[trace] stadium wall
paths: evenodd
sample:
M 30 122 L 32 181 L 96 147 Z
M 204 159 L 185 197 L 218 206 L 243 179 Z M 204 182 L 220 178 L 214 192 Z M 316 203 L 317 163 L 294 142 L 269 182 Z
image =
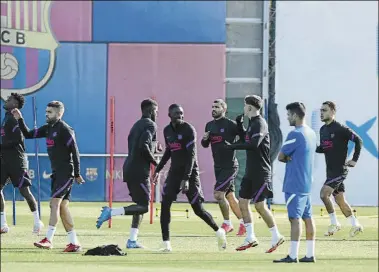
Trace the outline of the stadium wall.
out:
M 115 128 L 116 132 L 115 153 L 127 153 L 127 136 L 132 125 L 140 116 L 139 104 L 143 98 L 155 97 L 160 104 L 159 129 L 158 139 L 162 139 L 162 130 L 169 122 L 166 112 L 170 103 L 181 103 L 184 107 L 186 120 L 194 124 L 200 140 L 209 114 L 209 106 L 215 97 L 225 97 L 224 79 L 225 75 L 225 24 L 226 4 L 222 1 L 52 1 L 46 17 L 44 11 L 49 2 L 37 2 L 36 13 L 31 13 L 35 1 L 21 1 L 19 7 L 12 1 L 1 2 L 2 32 L 9 31 L 4 37 L 16 36 L 18 30 L 32 30 L 33 16 L 38 18 L 37 30 L 45 33 L 46 42 L 37 43 L 36 48 L 28 48 L 34 34 L 30 32 L 26 44 L 17 44 L 17 40 L 2 41 L 2 68 L 6 65 L 4 52 L 10 54 L 18 61 L 18 72 L 12 79 L 1 78 L 1 95 L 4 99 L 10 91 L 25 93 L 27 102 L 23 111 L 27 125 L 33 126 L 32 96 L 36 96 L 38 125 L 43 125 L 45 108 L 48 101 L 61 100 L 66 106 L 65 119 L 75 130 L 81 154 L 98 154 L 97 158 L 81 156 L 81 173 L 87 182 L 81 186 L 75 185 L 72 196 L 72 201 L 107 201 L 107 187 L 108 159 L 101 155 L 109 153 L 109 98 L 114 95 L 116 102 Z M 199 156 L 201 175 L 206 200 L 213 201 L 213 168 L 210 152 L 199 147 Z M 116 159 L 114 201 L 130 201 L 127 185 L 122 182 L 122 159 Z M 39 157 L 41 184 L 41 200 L 50 200 L 50 165 L 47 157 Z M 33 181 L 32 192 L 37 194 L 37 166 L 35 157 L 31 156 L 29 160 L 29 171 Z M 27 153 L 35 153 L 35 140 L 26 140 Z M 47 83 L 39 88 L 29 79 L 32 74 L 36 81 L 47 78 Z M 12 186 L 6 186 L 5 199 L 12 200 Z M 41 153 L 46 153 L 44 140 L 38 140 Z M 25 8 L 29 4 L 29 21 L 25 16 Z M 59 46 L 54 48 L 54 38 Z M 54 70 L 48 72 L 52 64 Z
M 350 169 L 350 173 L 345 181 L 347 199 L 351 205 L 378 206 L 378 122 L 377 118 L 378 110 L 378 19 L 377 15 L 378 3 L 369 1 L 357 2 L 340 2 L 302 1 L 298 2 L 278 1 L 276 16 L 277 20 L 276 57 L 276 88 L 278 107 L 281 118 L 281 127 L 284 138 L 292 128 L 287 123 L 285 105 L 294 101 L 301 101 L 305 103 L 308 112 L 307 123 L 318 132 L 322 124 L 319 120 L 319 109 L 322 101 L 331 100 L 337 103 L 337 119 L 352 129 L 361 136 L 364 142 L 360 158 L 355 168 Z M 316 155 L 316 161 L 312 196 L 314 203 L 322 204 L 318 194 L 326 178 L 324 160 L 323 155 Z M 274 191 L 276 203 L 284 203 L 284 197 L 281 191 L 285 168 L 284 164 L 275 161 Z M 353 147 L 350 146 L 348 155 L 352 156 Z

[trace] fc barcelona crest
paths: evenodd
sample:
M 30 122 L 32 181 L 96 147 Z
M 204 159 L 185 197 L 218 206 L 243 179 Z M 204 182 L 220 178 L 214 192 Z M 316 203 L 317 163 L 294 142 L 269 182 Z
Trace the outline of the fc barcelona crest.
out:
M 1 99 L 6 100 L 11 92 L 15 92 L 26 95 L 36 92 L 48 82 L 53 72 L 55 64 L 55 51 L 58 46 L 58 44 L 51 29 L 50 20 L 50 10 L 52 1 L 1 1 Z
M 91 181 L 95 181 L 97 179 L 98 175 L 97 168 L 87 168 L 86 171 L 86 176 L 87 180 Z

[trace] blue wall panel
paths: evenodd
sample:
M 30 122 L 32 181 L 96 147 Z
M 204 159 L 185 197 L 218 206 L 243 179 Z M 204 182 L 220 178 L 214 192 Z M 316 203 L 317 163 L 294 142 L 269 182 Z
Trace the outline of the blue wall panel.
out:
M 226 1 L 93 1 L 93 41 L 98 42 L 133 42 L 140 43 L 144 42 L 149 43 L 225 43 L 226 37 L 225 28 L 226 6 Z

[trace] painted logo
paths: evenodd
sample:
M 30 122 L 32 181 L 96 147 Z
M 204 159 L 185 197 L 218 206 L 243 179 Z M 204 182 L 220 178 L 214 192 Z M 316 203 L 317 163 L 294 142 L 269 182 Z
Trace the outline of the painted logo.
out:
M 346 121 L 346 125 L 352 129 L 354 131 L 362 138 L 363 144 L 363 148 L 364 148 L 373 156 L 378 159 L 379 157 L 379 152 L 377 146 L 376 146 L 374 141 L 370 136 L 368 133 L 371 128 L 375 124 L 377 117 L 373 117 L 361 125 L 357 125 L 350 121 Z M 354 148 L 354 143 L 350 141 L 349 143 L 348 154 L 349 155 L 353 152 Z
M 50 10 L 52 1 L 1 1 L 1 99 L 6 100 L 11 92 L 15 92 L 26 95 L 36 92 L 40 89 L 48 82 L 52 75 L 55 64 L 55 50 L 59 46 L 52 32 L 50 22 Z
M 87 180 L 91 181 L 95 181 L 97 179 L 98 175 L 98 169 L 96 168 L 87 168 L 86 171 L 86 176 Z

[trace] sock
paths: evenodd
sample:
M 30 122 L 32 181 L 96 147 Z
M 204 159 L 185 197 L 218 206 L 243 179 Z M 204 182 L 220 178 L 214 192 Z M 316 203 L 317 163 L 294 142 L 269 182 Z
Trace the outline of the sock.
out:
M 1 216 L 1 226 L 4 226 L 6 223 L 6 216 L 5 212 L 1 212 L 0 214 Z
M 111 216 L 118 216 L 125 215 L 125 212 L 123 207 L 119 208 L 112 209 L 114 208 L 111 209 Z
M 132 241 L 137 241 L 139 230 L 138 228 L 131 228 L 130 231 L 130 238 L 128 238 Z
M 296 259 L 298 258 L 299 246 L 299 241 L 291 241 L 290 250 L 290 254 L 289 254 L 292 259 Z
M 240 220 L 240 224 L 243 224 L 244 226 L 244 222 L 242 218 Z
M 164 247 L 168 249 L 171 249 L 171 244 L 169 240 L 167 241 L 163 241 Z
M 272 241 L 277 241 L 279 239 L 280 235 L 280 234 L 276 225 L 273 225 L 275 226 L 269 229 L 272 235 Z
M 39 223 L 40 220 L 38 210 L 35 211 L 31 213 L 33 213 L 34 221 L 35 224 Z
M 46 237 L 50 242 L 52 242 L 56 229 L 56 227 L 54 226 L 50 226 L 49 224 L 47 232 Z
M 251 242 L 256 240 L 256 237 L 254 231 L 254 224 L 252 223 L 246 223 L 245 226 L 247 234 L 246 241 L 247 239 L 250 243 Z
M 224 220 L 224 223 L 227 225 L 231 226 L 231 220 Z
M 350 219 L 351 225 L 354 227 L 359 225 L 359 223 L 357 219 L 354 215 L 352 215 L 347 218 Z
M 306 257 L 311 258 L 309 257 L 314 257 L 315 255 L 315 240 L 306 240 Z
M 74 230 L 70 230 L 72 231 L 67 232 L 69 243 L 71 243 L 75 245 L 78 245 L 79 244 L 76 233 Z
M 332 226 L 333 225 L 338 225 L 338 221 L 336 215 L 336 213 L 334 212 L 329 214 Z

